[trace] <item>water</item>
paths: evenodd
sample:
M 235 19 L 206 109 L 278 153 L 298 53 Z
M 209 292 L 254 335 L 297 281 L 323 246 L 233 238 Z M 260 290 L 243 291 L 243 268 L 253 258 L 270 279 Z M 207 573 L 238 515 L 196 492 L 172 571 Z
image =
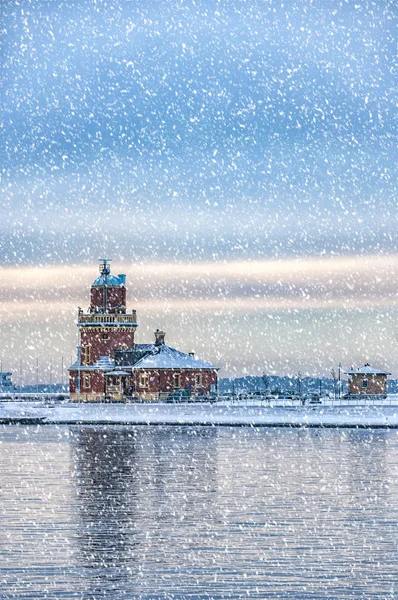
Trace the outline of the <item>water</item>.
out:
M 398 598 L 398 434 L 394 431 L 251 428 L 99 427 L 1 426 L 0 431 L 0 517 L 0 599 L 112 598 L 217 598 L 371 599 Z

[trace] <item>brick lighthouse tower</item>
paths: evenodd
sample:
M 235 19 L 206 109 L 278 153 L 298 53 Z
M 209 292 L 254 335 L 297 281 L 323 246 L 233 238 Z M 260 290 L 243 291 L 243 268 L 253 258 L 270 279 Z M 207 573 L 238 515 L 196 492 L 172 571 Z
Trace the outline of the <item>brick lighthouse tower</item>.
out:
M 135 309 L 128 314 L 126 310 L 126 278 L 125 274 L 110 275 L 110 259 L 100 259 L 100 274 L 91 286 L 90 305 L 87 314 L 79 307 L 77 324 L 79 333 L 79 342 L 76 362 L 69 368 L 70 378 L 70 400 L 97 401 L 105 394 L 105 378 L 104 374 L 114 368 L 114 350 L 131 348 L 134 344 L 134 334 L 137 326 Z

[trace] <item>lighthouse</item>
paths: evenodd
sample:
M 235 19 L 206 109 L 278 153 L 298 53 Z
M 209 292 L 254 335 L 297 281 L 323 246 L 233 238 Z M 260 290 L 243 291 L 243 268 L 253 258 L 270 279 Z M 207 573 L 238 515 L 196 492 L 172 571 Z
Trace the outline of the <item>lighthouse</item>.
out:
M 155 340 L 151 343 L 135 343 L 134 335 L 137 327 L 136 310 L 128 312 L 126 308 L 126 278 L 124 274 L 112 275 L 109 259 L 100 259 L 100 273 L 91 286 L 89 307 L 86 313 L 79 307 L 77 323 L 79 337 L 77 359 L 69 368 L 70 378 L 70 399 L 74 401 L 87 402 L 118 401 L 130 402 L 136 399 L 152 401 L 167 399 L 178 401 L 185 399 L 206 397 L 217 390 L 217 368 L 208 362 L 196 358 L 193 352 L 186 354 L 165 344 L 165 332 L 157 327 L 154 334 Z
M 90 304 L 86 313 L 79 307 L 77 323 L 79 338 L 76 362 L 69 368 L 70 380 L 70 393 L 71 399 L 86 401 L 97 401 L 105 394 L 105 372 L 114 368 L 114 355 L 116 350 L 124 350 L 134 346 L 134 336 L 137 326 L 136 311 L 127 312 L 126 305 L 126 276 L 122 274 L 115 275 L 111 274 L 110 259 L 100 259 L 99 269 L 100 273 L 91 286 L 90 295 Z

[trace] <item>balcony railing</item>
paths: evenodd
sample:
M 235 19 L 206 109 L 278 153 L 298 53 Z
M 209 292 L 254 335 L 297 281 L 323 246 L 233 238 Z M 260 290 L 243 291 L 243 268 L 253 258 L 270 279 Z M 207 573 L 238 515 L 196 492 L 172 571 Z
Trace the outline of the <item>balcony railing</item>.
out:
M 78 312 L 78 324 L 86 323 L 89 324 L 110 324 L 114 323 L 121 324 L 136 324 L 136 312 L 134 309 L 131 313 L 127 314 L 86 313 Z

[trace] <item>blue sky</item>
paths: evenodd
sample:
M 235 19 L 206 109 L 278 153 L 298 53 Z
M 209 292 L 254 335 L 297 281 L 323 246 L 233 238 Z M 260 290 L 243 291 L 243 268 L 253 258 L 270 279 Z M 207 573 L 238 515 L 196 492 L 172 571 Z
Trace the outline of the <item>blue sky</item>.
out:
M 60 266 L 91 264 L 103 253 L 124 264 L 216 262 L 224 265 L 236 261 L 353 256 L 395 255 L 397 248 L 397 60 L 396 47 L 397 3 L 390 1 L 209 1 L 100 1 L 42 0 L 11 2 L 1 4 L 2 41 L 0 127 L 0 233 L 0 257 L 9 269 L 37 264 Z M 311 344 L 303 360 L 311 363 Z
M 1 129 L 2 208 L 5 262 L 30 261 L 33 253 L 44 261 L 60 262 L 85 257 L 87 238 L 95 251 L 109 248 L 111 236 L 118 236 L 111 253 L 125 257 L 132 240 L 136 254 L 142 259 L 169 257 L 180 251 L 191 261 L 198 255 L 223 257 L 330 252 L 395 251 L 397 138 L 396 55 L 397 5 L 393 2 L 308 1 L 292 2 L 171 2 L 167 1 L 83 2 L 37 0 L 3 5 L 3 41 Z

